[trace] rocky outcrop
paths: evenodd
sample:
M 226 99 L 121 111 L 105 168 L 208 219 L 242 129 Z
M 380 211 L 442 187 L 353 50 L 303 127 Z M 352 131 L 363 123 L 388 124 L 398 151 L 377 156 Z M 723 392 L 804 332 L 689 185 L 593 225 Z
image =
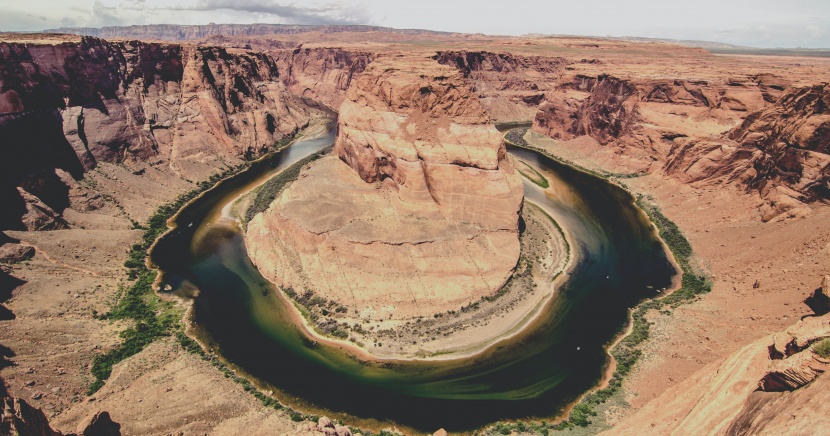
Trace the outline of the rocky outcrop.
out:
M 804 302 L 813 312 L 819 315 L 830 313 L 830 275 L 827 275 L 822 278 L 821 286 L 814 291 Z
M 354 81 L 341 108 L 334 156 L 314 162 L 271 205 L 248 224 L 247 237 L 250 256 L 265 277 L 300 295 L 308 291 L 344 306 L 354 322 L 409 319 L 457 309 L 499 289 L 509 277 L 519 257 L 518 212 L 524 198 L 520 176 L 506 160 L 502 140 L 459 71 L 422 57 L 379 57 Z
M 582 136 L 588 136 L 619 153 L 659 164 L 654 166 L 687 183 L 734 184 L 758 191 L 766 201 L 760 212 L 765 221 L 809 213 L 808 203 L 830 199 L 830 116 L 827 112 L 830 92 L 827 84 L 794 88 L 781 92 L 786 81 L 768 74 L 728 78 L 719 83 L 702 80 L 667 80 L 613 77 L 609 75 L 590 76 L 578 74 L 559 83 L 555 91 L 548 92 L 535 117 L 533 129 L 549 137 L 565 141 Z M 741 124 L 730 129 L 737 121 Z
M 791 391 L 802 387 L 813 381 L 816 377 L 825 372 L 828 368 L 828 364 L 830 360 L 821 358 L 815 353 L 799 353 L 795 356 L 774 362 L 768 371 L 761 379 L 758 383 L 759 390 L 767 392 L 774 392 Z
M 35 255 L 35 250 L 33 247 L 19 244 L 12 242 L 7 242 L 0 245 L 0 263 L 11 264 L 16 264 L 30 259 Z
M 307 97 L 326 104 L 332 108 L 338 108 L 345 98 L 346 93 L 355 77 L 362 72 L 371 61 L 375 58 L 376 54 L 368 51 L 355 51 L 338 48 L 317 48 L 311 49 L 302 47 L 289 51 L 282 51 L 275 54 L 282 80 L 289 91 L 296 95 Z
M 629 82 L 612 77 L 602 76 L 595 79 L 581 78 L 578 84 L 569 83 L 567 88 L 575 88 L 576 90 L 589 92 L 587 98 L 570 97 L 558 95 L 539 109 L 534 124 L 534 130 L 556 139 L 568 140 L 578 136 L 589 135 L 602 144 L 607 144 L 612 141 L 631 134 L 635 123 L 639 121 L 638 114 L 638 89 Z
M 830 336 L 830 315 L 808 317 L 783 332 L 764 337 L 709 365 L 657 397 L 611 430 L 612 434 L 684 434 L 688 433 L 719 434 L 781 434 L 771 428 L 786 429 L 789 434 L 815 434 L 816 422 L 822 421 L 829 411 L 826 396 L 828 380 L 824 374 L 830 366 L 830 359 L 822 357 L 811 348 L 812 344 Z
M 801 216 L 810 212 L 808 204 L 817 201 L 830 201 L 830 114 L 830 85 L 794 88 L 783 94 L 776 104 L 748 115 L 741 125 L 719 138 L 704 140 L 685 138 L 675 139 L 665 167 L 667 172 L 690 182 L 727 183 L 736 182 L 758 192 L 766 200 L 761 209 L 763 219 L 767 221 L 784 217 Z
M 460 220 L 494 230 L 516 230 L 522 197 L 521 180 L 505 158 L 505 150 L 499 133 L 490 125 L 488 116 L 460 74 L 451 68 L 417 59 L 397 58 L 384 58 L 370 65 L 351 90 L 340 109 L 341 116 L 334 152 L 368 183 L 387 181 L 397 192 L 400 207 L 426 218 L 441 217 Z
M 56 431 L 51 428 L 45 415 L 40 409 L 33 407 L 23 400 L 9 396 L 5 386 L 4 381 L 0 378 L 0 405 L 2 409 L 0 417 L 0 436 L 25 435 L 52 436 L 58 436 L 62 434 Z
M 748 116 L 741 126 L 730 132 L 729 137 L 749 149 L 760 152 L 753 157 L 753 166 L 757 174 L 750 185 L 761 190 L 768 189 L 769 185 L 782 184 L 800 193 L 804 201 L 809 202 L 818 199 L 830 200 L 830 83 L 808 87 L 795 88 L 783 95 L 776 104 L 767 109 Z
M 81 422 L 78 426 L 78 436 L 121 436 L 121 425 L 113 421 L 110 415 L 107 411 L 99 411 Z
M 476 93 L 489 116 L 498 122 L 530 121 L 534 118 L 537 108 L 548 93 L 555 89 L 557 81 L 564 68 L 574 61 L 558 57 L 528 56 L 511 53 L 499 53 L 483 51 L 440 51 L 435 56 L 436 60 L 442 64 L 455 67 L 474 85 Z
M 641 434 L 645 433 L 668 434 L 700 433 L 711 434 L 736 434 L 731 428 L 753 422 L 757 417 L 768 414 L 757 403 L 759 393 L 767 395 L 765 403 L 785 394 L 768 391 L 804 391 L 803 395 L 813 396 L 826 389 L 820 386 L 826 382 L 825 376 L 819 376 L 827 367 L 827 361 L 818 357 L 812 350 L 805 350 L 783 360 L 769 360 L 768 345 L 774 343 L 776 338 L 769 336 L 748 345 L 735 353 L 709 365 L 679 384 L 671 388 L 614 428 L 613 434 Z M 794 328 L 803 331 L 806 337 L 791 329 L 788 333 L 804 340 L 830 336 L 830 321 L 826 316 L 821 318 L 809 318 Z M 810 410 L 812 416 L 825 416 L 828 411 L 825 401 L 821 406 Z M 813 434 L 808 428 L 793 428 L 789 429 L 797 434 Z M 808 385 L 817 375 L 819 379 Z M 800 424 L 810 424 L 808 420 Z
M 728 79 L 721 83 L 711 83 L 706 81 L 621 78 L 609 75 L 588 76 L 577 74 L 561 82 L 556 92 L 548 94 L 535 118 L 533 130 L 555 139 L 567 140 L 584 135 L 590 136 L 603 145 L 609 145 L 635 153 L 638 148 L 652 159 L 665 160 L 671 141 L 677 138 L 693 138 L 708 137 L 710 132 L 700 131 L 698 127 L 686 124 L 686 118 L 691 114 L 699 114 L 717 121 L 729 114 L 761 109 L 764 105 L 763 96 L 756 83 L 746 80 Z
M 113 43 L 85 36 L 76 42 L 35 43 L 3 42 L 0 47 L 0 150 L 14 150 L 17 159 L 4 159 L 0 165 L 0 201 L 9 205 L 10 214 L 3 214 L 1 228 L 51 229 L 61 227 L 59 216 L 68 204 L 68 187 L 56 182 L 56 169 L 77 180 L 101 162 L 141 161 L 170 172 L 172 176 L 191 181 L 204 179 L 232 164 L 259 153 L 287 134 L 297 131 L 316 111 L 286 91 L 279 79 L 279 72 L 274 60 L 264 54 L 216 47 L 202 47 L 132 41 Z
M 319 419 L 316 427 L 316 431 L 327 435 L 328 436 L 352 436 L 351 430 L 347 427 L 340 425 L 335 424 L 327 417 L 324 416 Z

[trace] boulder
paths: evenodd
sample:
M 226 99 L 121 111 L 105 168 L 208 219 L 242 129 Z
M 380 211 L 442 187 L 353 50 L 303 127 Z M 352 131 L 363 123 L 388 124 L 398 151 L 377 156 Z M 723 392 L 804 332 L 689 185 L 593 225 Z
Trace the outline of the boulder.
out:
M 811 295 L 804 300 L 804 303 L 817 315 L 823 315 L 830 312 L 830 298 L 827 293 L 830 292 L 830 275 L 825 275 L 822 280 L 820 287 L 815 290 Z

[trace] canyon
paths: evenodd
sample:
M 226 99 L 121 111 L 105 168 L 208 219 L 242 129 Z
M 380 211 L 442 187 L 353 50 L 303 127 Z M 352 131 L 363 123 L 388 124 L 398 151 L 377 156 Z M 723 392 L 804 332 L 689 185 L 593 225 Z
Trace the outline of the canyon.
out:
M 816 316 L 803 302 L 830 268 L 830 72 L 830 59 L 777 56 L 715 56 L 702 49 L 661 43 L 582 38 L 504 37 L 342 28 L 253 29 L 247 32 L 170 28 L 160 29 L 121 28 L 93 34 L 113 39 L 55 34 L 3 35 L 0 44 L 0 148 L 7 157 L 2 160 L 0 235 L 0 373 L 11 397 L 24 398 L 63 433 L 79 432 L 104 411 L 127 433 L 210 432 L 319 433 L 315 423 L 293 421 L 290 412 L 266 407 L 205 360 L 184 350 L 172 337 L 159 339 L 116 365 L 101 391 L 85 396 L 93 356 L 117 346 L 129 321 L 101 319 L 125 287 L 128 254 L 157 208 L 238 168 L 326 118 L 331 108 L 339 112 L 337 138 L 332 153 L 309 164 L 266 210 L 246 224 L 249 255 L 266 278 L 285 288 L 306 288 L 384 326 L 452 310 L 496 292 L 514 271 L 520 256 L 519 213 L 523 206 L 522 182 L 493 124 L 530 126 L 521 136 L 530 146 L 619 183 L 652 202 L 684 232 L 694 250 L 696 271 L 711 278 L 712 291 L 685 305 L 646 314 L 653 333 L 642 345 L 643 357 L 623 383 L 622 401 L 609 403 L 594 420 L 612 433 L 677 432 L 693 429 L 715 434 L 779 432 L 809 433 L 826 412 L 823 399 L 826 362 L 809 347 L 830 335 L 827 316 Z

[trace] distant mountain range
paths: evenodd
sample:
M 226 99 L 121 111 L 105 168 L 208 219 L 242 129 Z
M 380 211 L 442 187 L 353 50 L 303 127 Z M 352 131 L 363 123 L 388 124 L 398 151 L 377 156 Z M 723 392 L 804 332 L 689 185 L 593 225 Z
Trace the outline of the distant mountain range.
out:
M 744 54 L 767 55 L 801 56 L 818 57 L 830 57 L 830 49 L 783 48 L 762 48 L 750 47 L 718 42 L 695 40 L 678 40 L 625 36 L 616 38 L 608 38 L 637 42 L 663 42 L 692 47 L 699 47 L 716 54 Z
M 335 33 L 340 32 L 384 32 L 415 35 L 429 34 L 442 35 L 452 35 L 452 32 L 443 32 L 415 29 L 396 29 L 385 27 L 361 25 L 342 26 L 338 25 L 296 25 L 274 24 L 222 24 L 190 25 L 158 24 L 151 25 L 113 26 L 98 28 L 63 27 L 56 29 L 45 29 L 45 33 L 60 33 L 99 37 L 100 38 L 116 38 L 157 39 L 170 41 L 203 39 L 214 35 L 233 36 L 255 36 L 273 34 L 294 34 L 310 32 Z
M 151 39 L 172 41 L 204 39 L 214 35 L 233 36 L 258 36 L 272 34 L 296 34 L 310 32 L 335 33 L 342 32 L 379 32 L 412 35 L 452 35 L 458 33 L 416 29 L 398 29 L 387 27 L 363 25 L 298 25 L 276 24 L 217 24 L 195 25 L 156 24 L 151 25 L 113 26 L 99 28 L 81 27 L 66 27 L 43 30 L 47 33 L 60 33 L 109 38 L 122 38 Z M 639 42 L 662 42 L 691 47 L 699 47 L 716 54 L 739 54 L 826 57 L 830 57 L 830 49 L 774 48 L 756 48 L 717 42 L 694 40 L 679 40 L 628 36 L 620 37 L 606 37 L 595 38 Z M 528 37 L 574 37 L 578 35 L 529 34 Z

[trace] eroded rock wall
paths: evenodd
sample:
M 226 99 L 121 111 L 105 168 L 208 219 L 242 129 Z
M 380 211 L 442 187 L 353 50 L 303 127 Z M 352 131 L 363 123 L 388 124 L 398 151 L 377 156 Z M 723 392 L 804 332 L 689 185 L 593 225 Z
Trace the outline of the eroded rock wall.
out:
M 365 70 L 366 66 L 376 57 L 376 53 L 365 51 L 350 50 L 339 48 L 306 48 L 300 47 L 293 50 L 283 50 L 274 55 L 278 63 L 281 79 L 289 91 L 296 95 L 310 98 L 323 103 L 334 109 L 338 109 L 345 98 L 346 93 L 356 76 Z
M 509 53 L 500 53 L 484 51 L 441 51 L 434 56 L 439 63 L 457 68 L 467 80 L 473 84 L 476 94 L 492 119 L 498 122 L 512 122 L 532 120 L 540 103 L 544 101 L 546 95 L 555 89 L 557 82 L 565 67 L 575 61 L 559 57 L 532 56 Z
M 42 185 L 60 170 L 77 179 L 101 162 L 120 163 L 127 161 L 144 161 L 185 181 L 197 181 L 261 152 L 285 135 L 297 131 L 316 112 L 284 89 L 275 60 L 263 54 L 215 47 L 202 47 L 132 41 L 114 43 L 87 37 L 76 42 L 48 43 L 0 43 L 0 150 L 15 159 L 4 159 L 1 165 L 0 196 L 10 212 L 2 217 L 0 228 L 44 228 L 42 223 L 33 227 L 27 222 L 42 221 L 54 212 L 60 215 L 68 200 L 53 191 L 45 196 L 28 188 Z M 30 196 L 42 201 L 51 211 L 41 207 Z M 28 214 L 35 218 L 20 219 Z
M 758 192 L 766 200 L 760 211 L 764 220 L 801 216 L 810 212 L 809 203 L 830 201 L 830 113 L 830 86 L 824 84 L 791 88 L 773 105 L 748 115 L 741 125 L 719 137 L 706 140 L 691 138 L 675 139 L 665 167 L 668 173 L 690 182 L 721 183 L 736 183 Z
M 385 182 L 397 190 L 398 206 L 403 210 L 429 218 L 440 216 L 472 223 L 493 230 L 516 230 L 519 210 L 523 196 L 520 176 L 505 159 L 505 148 L 500 134 L 491 124 L 488 116 L 469 86 L 457 70 L 419 58 L 388 57 L 377 60 L 358 78 L 341 107 L 335 153 L 368 183 Z
M 766 336 L 707 366 L 653 400 L 606 433 L 625 435 L 649 433 L 664 434 L 684 434 L 693 433 L 716 434 L 814 434 L 827 413 L 827 386 L 829 381 L 825 373 L 830 366 L 830 360 L 821 356 L 811 348 L 811 344 L 830 336 L 830 315 L 809 317 L 782 332 Z
M 585 135 L 617 153 L 640 159 L 654 171 L 662 171 L 686 183 L 711 184 L 731 184 L 757 191 L 765 201 L 760 213 L 765 221 L 809 213 L 808 203 L 830 200 L 830 156 L 827 148 L 830 141 L 830 117 L 827 113 L 828 89 L 826 84 L 802 87 L 785 88 L 789 83 L 769 74 L 727 77 L 719 81 L 623 78 L 606 75 L 591 76 L 578 74 L 569 78 L 564 76 L 555 91 L 548 92 L 535 117 L 533 130 L 555 139 L 566 141 Z

